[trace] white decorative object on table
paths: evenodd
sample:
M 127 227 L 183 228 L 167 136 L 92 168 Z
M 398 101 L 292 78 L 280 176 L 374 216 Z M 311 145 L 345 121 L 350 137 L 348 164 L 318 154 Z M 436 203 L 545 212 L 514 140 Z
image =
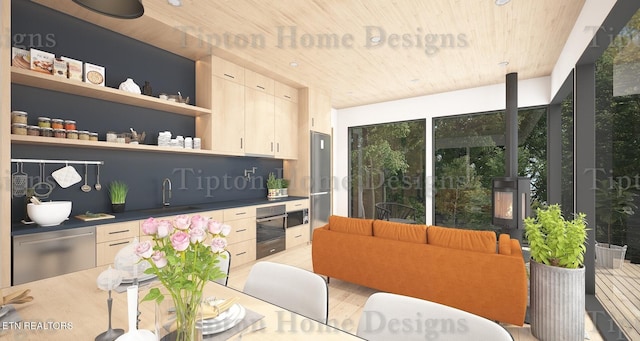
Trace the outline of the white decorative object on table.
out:
M 127 78 L 126 80 L 119 85 L 119 89 L 128 92 L 132 93 L 141 94 L 141 90 L 139 86 L 130 78 Z

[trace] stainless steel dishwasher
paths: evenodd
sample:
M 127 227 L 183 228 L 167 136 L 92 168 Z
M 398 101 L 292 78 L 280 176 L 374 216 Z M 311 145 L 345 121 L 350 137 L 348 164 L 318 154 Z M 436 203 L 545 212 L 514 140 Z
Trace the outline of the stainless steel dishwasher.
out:
M 13 236 L 12 284 L 15 285 L 77 271 L 96 267 L 96 239 L 95 226 L 55 231 Z

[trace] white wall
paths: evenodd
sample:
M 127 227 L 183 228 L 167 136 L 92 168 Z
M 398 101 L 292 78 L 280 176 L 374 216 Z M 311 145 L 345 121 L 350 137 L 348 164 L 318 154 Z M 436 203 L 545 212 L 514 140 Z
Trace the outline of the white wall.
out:
M 346 185 L 348 177 L 348 128 L 358 126 L 390 122 L 420 119 L 427 119 L 426 130 L 426 164 L 432 165 L 432 150 L 431 141 L 432 133 L 431 119 L 435 117 L 501 110 L 505 108 L 506 99 L 505 84 L 500 84 L 412 98 L 337 110 L 335 114 L 333 123 L 334 147 L 334 172 L 335 182 L 333 197 L 333 214 L 348 216 L 348 189 Z M 528 107 L 545 105 L 550 102 L 549 77 L 518 81 L 518 107 Z M 429 224 L 432 217 L 430 195 L 427 192 L 426 217 Z M 428 166 L 426 170 L 427 184 L 432 177 L 432 168 Z

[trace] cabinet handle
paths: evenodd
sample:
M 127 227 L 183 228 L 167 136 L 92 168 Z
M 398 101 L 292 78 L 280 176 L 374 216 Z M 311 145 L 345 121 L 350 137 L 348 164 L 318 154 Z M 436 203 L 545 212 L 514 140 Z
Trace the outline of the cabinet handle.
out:
M 271 152 L 275 151 L 274 150 L 274 144 L 275 143 L 271 142 Z
M 239 229 L 241 230 L 236 230 L 236 232 L 243 232 L 247 230 L 248 229 Z
M 119 231 L 114 231 L 107 233 L 111 235 L 113 234 L 126 233 L 130 231 L 131 230 L 121 230 Z
M 246 252 L 239 252 L 241 253 L 237 253 L 236 256 L 239 256 L 248 253 Z
M 226 73 L 224 73 L 224 76 L 234 79 L 235 77 L 232 75 L 230 75 Z
M 294 206 L 298 207 L 303 205 L 301 204 L 295 204 Z
M 246 212 L 239 212 L 235 214 L 236 216 L 240 215 L 244 215 L 248 213 Z
M 291 99 L 291 96 L 285 95 L 284 96 L 285 98 L 290 99 Z
M 264 90 L 265 90 L 265 87 L 258 85 L 256 87 L 261 89 Z
M 121 242 L 110 244 L 109 245 L 110 247 L 115 246 L 127 244 L 131 243 L 128 241 L 123 241 L 125 242 Z
M 276 251 L 275 247 L 274 249 L 269 250 L 269 253 L 272 253 Z
M 299 238 L 303 236 L 302 235 L 296 235 L 295 238 Z
M 279 143 L 277 143 L 276 146 L 276 151 L 279 152 Z
M 314 121 L 315 123 L 313 116 L 311 122 L 313 124 L 311 124 L 313 128 L 315 125 Z

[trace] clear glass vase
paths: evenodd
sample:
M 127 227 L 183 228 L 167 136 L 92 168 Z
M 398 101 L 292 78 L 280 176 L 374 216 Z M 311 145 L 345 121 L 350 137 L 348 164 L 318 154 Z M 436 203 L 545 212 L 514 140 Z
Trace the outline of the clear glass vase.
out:
M 197 328 L 197 322 L 202 319 L 200 307 L 202 292 L 190 293 L 184 293 L 183 291 L 182 295 L 166 294 L 164 299 L 160 304 L 156 303 L 156 319 L 155 323 L 158 340 L 165 341 L 187 341 L 202 340 L 202 333 L 201 329 Z

